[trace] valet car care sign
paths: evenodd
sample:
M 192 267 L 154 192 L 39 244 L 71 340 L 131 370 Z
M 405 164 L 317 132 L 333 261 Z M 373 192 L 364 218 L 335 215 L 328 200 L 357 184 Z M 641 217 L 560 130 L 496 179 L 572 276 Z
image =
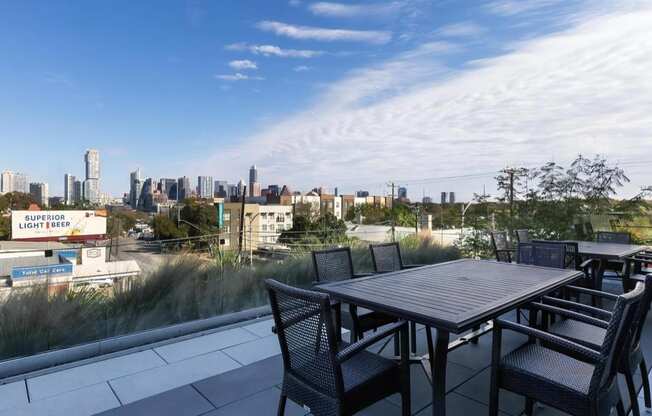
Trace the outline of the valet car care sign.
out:
M 12 211 L 12 240 L 40 240 L 44 241 L 51 240 L 83 239 L 83 237 L 96 236 L 102 236 L 106 234 L 107 214 L 105 210 L 89 211 L 82 211 L 65 210 L 61 211 Z

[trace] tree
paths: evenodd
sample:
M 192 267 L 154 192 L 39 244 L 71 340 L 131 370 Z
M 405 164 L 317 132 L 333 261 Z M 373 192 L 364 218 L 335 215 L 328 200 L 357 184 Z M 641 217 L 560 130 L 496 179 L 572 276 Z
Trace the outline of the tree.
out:
M 330 243 L 342 241 L 346 241 L 346 225 L 343 220 L 336 218 L 332 213 L 328 213 L 312 221 L 309 217 L 303 216 L 295 216 L 292 229 L 283 231 L 279 238 L 279 242 L 286 244 L 307 244 Z
M 168 217 L 164 215 L 156 215 L 152 221 L 152 226 L 154 233 L 155 238 L 160 240 L 182 238 L 187 237 L 187 233 L 185 229 L 181 229 L 177 227 L 176 223 Z

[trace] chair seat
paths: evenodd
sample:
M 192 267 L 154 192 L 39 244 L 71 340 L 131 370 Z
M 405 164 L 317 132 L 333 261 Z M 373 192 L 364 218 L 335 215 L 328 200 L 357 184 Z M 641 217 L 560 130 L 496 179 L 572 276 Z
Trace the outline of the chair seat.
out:
M 540 345 L 528 344 L 502 357 L 500 371 L 507 387 L 514 387 L 514 381 L 525 390 L 533 390 L 539 392 L 547 392 L 546 396 L 553 397 L 557 394 L 563 395 L 588 396 L 591 377 L 594 369 L 593 365 L 583 362 Z
M 345 392 L 352 391 L 378 377 L 386 377 L 388 372 L 396 372 L 396 376 L 399 377 L 399 365 L 394 361 L 367 351 L 361 351 L 342 364 L 342 373 Z M 347 343 L 342 343 L 343 347 L 346 347 Z
M 576 342 L 594 349 L 599 348 L 602 346 L 606 332 L 605 329 L 572 319 L 562 319 L 557 321 L 549 327 L 548 332 Z

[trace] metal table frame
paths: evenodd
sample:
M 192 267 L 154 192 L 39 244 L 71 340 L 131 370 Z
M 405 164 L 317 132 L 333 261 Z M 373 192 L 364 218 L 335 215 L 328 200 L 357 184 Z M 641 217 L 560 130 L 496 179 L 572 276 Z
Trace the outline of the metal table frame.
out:
M 411 356 L 411 363 L 420 363 L 424 368 L 432 384 L 433 415 L 445 416 L 446 412 L 445 404 L 447 357 L 449 352 L 492 330 L 491 320 L 507 312 L 554 291 L 582 277 L 582 272 L 572 270 L 556 269 L 491 261 L 462 259 L 428 266 L 319 285 L 315 288 L 343 302 L 354 304 L 437 329 L 433 345 L 432 337 L 428 337 L 429 347 L 435 357 Z M 464 310 L 454 319 L 443 317 L 447 314 L 425 313 L 426 309 L 397 301 L 392 304 L 392 299 L 396 294 L 391 287 L 384 287 L 379 281 L 391 282 L 400 275 L 401 282 L 412 283 L 412 288 L 406 288 L 406 294 L 419 288 L 419 283 L 424 283 L 427 276 L 444 280 L 429 280 L 437 284 L 448 284 L 451 289 L 449 299 L 460 298 L 460 293 L 454 293 L 454 279 L 463 279 L 471 285 L 485 285 L 484 290 L 495 291 L 491 284 L 499 284 L 501 276 L 506 276 L 510 274 L 529 275 L 531 280 L 536 273 L 552 276 L 538 284 L 521 281 L 519 287 L 525 287 L 526 283 L 533 285 L 515 291 L 485 304 L 475 310 Z M 473 280 L 473 276 L 484 267 L 494 273 L 496 280 L 487 278 Z M 371 299 L 368 283 L 379 285 L 376 299 Z M 420 291 L 417 295 L 423 303 L 430 296 L 435 296 L 442 293 L 424 293 Z M 450 333 L 458 334 L 469 330 L 471 332 L 451 342 Z M 512 285 L 508 281 L 498 290 L 508 291 L 519 285 Z M 448 268 L 451 272 L 445 276 L 435 276 Z M 485 294 L 468 294 L 468 296 L 482 298 Z M 453 306 L 455 301 L 449 301 Z

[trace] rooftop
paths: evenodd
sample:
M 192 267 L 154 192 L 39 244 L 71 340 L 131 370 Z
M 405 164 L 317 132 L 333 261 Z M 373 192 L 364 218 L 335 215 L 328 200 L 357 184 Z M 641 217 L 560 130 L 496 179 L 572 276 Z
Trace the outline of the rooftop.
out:
M 181 338 L 113 355 L 52 369 L 0 385 L 0 416 L 47 415 L 84 416 L 98 414 L 109 416 L 146 415 L 258 415 L 275 414 L 282 374 L 282 364 L 277 338 L 271 331 L 272 321 L 268 317 L 209 332 Z M 450 415 L 488 414 L 491 335 L 481 337 L 478 344 L 467 344 L 448 355 L 447 404 Z M 412 366 L 412 408 L 415 415 L 430 415 L 431 389 L 420 366 Z M 380 402 L 360 413 L 364 415 L 400 415 L 400 399 L 397 395 Z M 524 407 L 524 399 L 503 391 L 500 403 L 503 415 L 521 415 Z M 652 361 L 652 316 L 648 316 L 642 342 L 643 352 Z M 503 341 L 503 352 L 508 352 L 525 342 L 525 337 L 506 332 Z M 289 401 L 286 415 L 306 415 L 308 411 Z M 418 330 L 418 353 L 426 353 L 425 330 Z M 538 406 L 536 415 L 558 415 L 556 410 Z M 618 282 L 605 282 L 608 290 L 617 291 Z M 625 404 L 628 409 L 627 394 L 622 394 Z M 620 380 L 621 390 L 625 389 L 624 380 Z

